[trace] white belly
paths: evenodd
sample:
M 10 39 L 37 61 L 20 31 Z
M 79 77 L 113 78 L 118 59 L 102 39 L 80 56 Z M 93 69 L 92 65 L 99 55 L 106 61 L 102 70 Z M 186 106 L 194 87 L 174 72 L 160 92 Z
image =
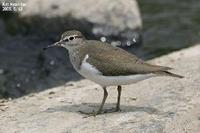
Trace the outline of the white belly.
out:
M 125 85 L 129 84 L 136 83 L 143 80 L 156 76 L 155 74 L 144 74 L 146 75 L 139 74 L 135 75 L 123 76 L 108 76 L 98 75 L 94 75 L 84 74 L 80 72 L 80 74 L 86 78 L 91 80 L 92 81 L 93 81 L 102 86 L 110 86 Z
M 105 76 L 93 66 L 87 62 L 85 62 L 87 61 L 83 62 L 80 68 L 80 70 L 78 70 L 79 73 L 86 78 L 97 83 L 98 84 L 102 86 L 112 86 L 123 85 L 135 83 L 155 76 L 157 75 L 153 74 L 140 74 L 124 76 Z

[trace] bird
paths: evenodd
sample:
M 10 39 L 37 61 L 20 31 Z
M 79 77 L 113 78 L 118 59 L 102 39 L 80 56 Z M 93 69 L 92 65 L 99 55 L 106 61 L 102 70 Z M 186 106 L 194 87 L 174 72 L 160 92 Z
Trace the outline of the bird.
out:
M 122 85 L 126 85 L 136 83 L 153 77 L 160 76 L 169 76 L 177 78 L 183 78 L 183 76 L 173 73 L 169 72 L 172 68 L 165 66 L 154 65 L 146 62 L 135 55 L 124 50 L 118 47 L 113 46 L 105 42 L 94 40 L 90 40 L 86 39 L 84 35 L 80 31 L 75 30 L 71 30 L 64 32 L 61 36 L 61 40 L 42 49 L 44 50 L 55 46 L 62 47 L 68 50 L 70 61 L 76 71 L 85 78 L 90 80 L 100 85 L 103 89 L 103 98 L 101 104 L 99 108 L 96 112 L 90 113 L 95 116 L 103 113 L 103 107 L 107 97 L 108 96 L 107 87 L 112 86 L 117 86 L 117 90 L 118 94 L 117 99 L 117 103 L 114 111 L 120 111 L 120 102 L 122 89 Z

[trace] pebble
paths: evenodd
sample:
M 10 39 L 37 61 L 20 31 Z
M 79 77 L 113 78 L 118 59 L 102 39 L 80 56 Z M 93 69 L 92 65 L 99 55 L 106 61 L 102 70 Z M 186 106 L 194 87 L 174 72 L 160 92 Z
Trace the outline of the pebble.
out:
M 55 94 L 56 93 L 52 91 L 48 93 L 50 94 L 49 95 Z

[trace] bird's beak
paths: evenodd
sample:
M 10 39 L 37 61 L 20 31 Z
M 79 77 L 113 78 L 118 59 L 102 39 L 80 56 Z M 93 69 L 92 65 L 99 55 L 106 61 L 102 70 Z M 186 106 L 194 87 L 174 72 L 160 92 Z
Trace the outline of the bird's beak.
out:
M 57 42 L 53 44 L 49 45 L 48 46 L 43 48 L 43 50 L 45 50 L 51 47 L 57 46 L 61 46 L 61 41 Z

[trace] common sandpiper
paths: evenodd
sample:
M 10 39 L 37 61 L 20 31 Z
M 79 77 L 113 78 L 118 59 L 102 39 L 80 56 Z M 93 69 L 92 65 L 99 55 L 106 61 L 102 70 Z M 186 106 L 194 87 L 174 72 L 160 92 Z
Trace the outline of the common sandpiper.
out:
M 104 93 L 102 101 L 98 111 L 93 114 L 96 115 L 103 113 L 102 109 L 106 100 L 108 93 L 106 88 L 109 86 L 117 86 L 118 95 L 117 100 L 115 111 L 120 111 L 120 99 L 121 95 L 122 85 L 133 84 L 131 83 L 136 83 L 143 80 L 158 76 L 169 76 L 178 78 L 182 78 L 184 77 L 170 72 L 168 71 L 173 68 L 163 66 L 153 65 L 146 62 L 140 59 L 136 56 L 120 48 L 116 47 L 104 42 L 93 40 L 87 40 L 81 32 L 75 30 L 71 30 L 63 33 L 61 37 L 61 40 L 53 44 L 48 46 L 44 49 L 55 46 L 63 47 L 68 50 L 71 63 L 77 72 L 84 77 L 102 86 Z

